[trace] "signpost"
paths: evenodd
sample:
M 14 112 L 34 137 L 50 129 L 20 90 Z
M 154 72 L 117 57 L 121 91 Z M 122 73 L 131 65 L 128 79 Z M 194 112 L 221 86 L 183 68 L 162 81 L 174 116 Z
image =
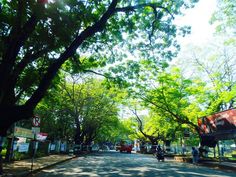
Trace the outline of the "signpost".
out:
M 39 127 L 40 125 L 40 121 L 41 123 L 40 118 L 41 117 L 36 116 L 34 117 L 33 118 L 33 126 L 35 127 Z
M 40 130 L 40 123 L 41 121 L 39 116 L 34 116 L 32 122 L 33 125 L 32 130 L 34 135 L 33 142 L 33 148 L 32 159 L 31 168 L 31 172 L 33 171 L 33 167 L 34 159 L 36 151 L 36 140 L 37 142 L 36 136 L 38 132 L 39 134 Z

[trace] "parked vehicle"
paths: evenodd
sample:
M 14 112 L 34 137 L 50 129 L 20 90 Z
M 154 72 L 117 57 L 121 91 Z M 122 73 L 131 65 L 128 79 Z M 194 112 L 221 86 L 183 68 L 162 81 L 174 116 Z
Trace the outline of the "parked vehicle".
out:
M 131 153 L 132 149 L 133 146 L 131 145 L 123 144 L 125 145 L 121 145 L 120 150 L 120 152 L 124 152 Z
M 122 140 L 120 143 L 120 152 L 124 152 L 131 153 L 133 146 L 131 141 L 127 140 Z
M 115 149 L 116 151 L 120 151 L 121 148 L 120 143 L 116 143 L 115 145 Z

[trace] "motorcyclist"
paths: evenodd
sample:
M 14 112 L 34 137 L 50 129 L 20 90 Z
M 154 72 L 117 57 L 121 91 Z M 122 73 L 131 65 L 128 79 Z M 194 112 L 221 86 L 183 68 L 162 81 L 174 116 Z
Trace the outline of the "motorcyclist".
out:
M 159 144 L 156 149 L 156 156 L 159 162 L 160 160 L 164 161 L 164 152 Z

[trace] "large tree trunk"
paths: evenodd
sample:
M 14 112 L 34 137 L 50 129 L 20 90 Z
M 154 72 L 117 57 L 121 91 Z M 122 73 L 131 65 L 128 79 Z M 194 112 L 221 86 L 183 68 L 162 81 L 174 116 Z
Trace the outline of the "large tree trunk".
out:
M 11 126 L 11 125 L 20 120 L 27 119 L 28 119 L 33 116 L 33 108 L 31 107 L 32 108 L 25 106 L 6 106 L 0 105 L 0 136 L 5 136 L 7 135 L 7 131 Z
M 81 131 L 80 124 L 77 123 L 76 126 L 75 137 L 74 138 L 75 144 L 82 144 L 83 142 L 84 137 L 82 132 Z

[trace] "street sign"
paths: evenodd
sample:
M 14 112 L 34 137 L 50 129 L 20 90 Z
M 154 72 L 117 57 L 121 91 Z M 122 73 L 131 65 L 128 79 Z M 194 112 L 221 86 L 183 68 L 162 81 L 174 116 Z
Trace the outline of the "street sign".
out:
M 34 136 L 32 132 L 32 130 L 23 128 L 21 127 L 15 127 L 14 130 L 14 136 L 18 137 L 33 138 Z
M 40 141 L 45 141 L 48 135 L 47 133 L 43 133 L 41 132 L 36 135 L 36 139 Z
M 40 126 L 40 117 L 36 116 L 34 117 L 33 118 L 33 126 L 38 127 Z
M 18 152 L 28 152 L 29 150 L 29 143 L 21 143 L 20 145 L 19 143 Z
M 40 127 L 32 127 L 32 132 L 33 134 L 37 134 L 40 133 Z

